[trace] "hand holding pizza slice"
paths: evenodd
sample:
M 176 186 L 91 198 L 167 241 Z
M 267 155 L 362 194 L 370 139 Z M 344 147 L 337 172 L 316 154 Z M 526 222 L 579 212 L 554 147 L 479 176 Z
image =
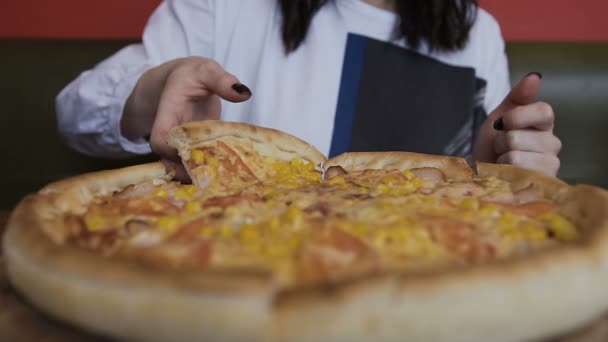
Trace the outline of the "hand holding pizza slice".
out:
M 185 181 L 187 177 L 174 149 L 167 145 L 168 132 L 173 127 L 193 121 L 212 119 L 219 119 L 221 110 L 220 98 L 233 102 L 240 102 L 248 100 L 251 96 L 251 92 L 249 88 L 241 83 L 238 78 L 225 70 L 215 61 L 207 58 L 193 56 L 172 60 L 146 71 L 138 81 L 132 93 L 126 101 L 121 121 L 121 132 L 127 139 L 135 139 L 150 135 L 150 145 L 153 152 L 157 153 L 166 165 L 175 169 L 177 178 Z

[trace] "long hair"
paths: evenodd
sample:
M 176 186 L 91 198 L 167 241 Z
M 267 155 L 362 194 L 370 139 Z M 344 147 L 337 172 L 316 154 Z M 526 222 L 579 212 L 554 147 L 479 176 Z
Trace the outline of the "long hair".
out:
M 452 51 L 462 49 L 467 42 L 470 30 L 476 17 L 478 5 L 476 0 L 395 0 L 396 11 L 400 18 L 395 31 L 398 38 L 404 38 L 411 48 L 417 49 L 422 42 L 426 43 L 430 50 Z M 311 22 L 316 12 L 330 0 L 279 0 L 282 16 L 282 38 L 286 53 L 294 52 L 302 43 L 306 36 Z

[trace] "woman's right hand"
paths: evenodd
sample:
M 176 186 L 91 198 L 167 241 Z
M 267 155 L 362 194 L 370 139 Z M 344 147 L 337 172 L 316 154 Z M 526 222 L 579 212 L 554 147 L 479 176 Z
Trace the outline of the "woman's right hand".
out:
M 121 129 L 123 136 L 129 139 L 135 139 L 150 135 L 150 144 L 152 151 L 160 155 L 161 159 L 174 163 L 178 161 L 177 151 L 167 145 L 167 135 L 169 130 L 175 126 L 195 120 L 220 119 L 220 97 L 231 102 L 240 102 L 248 100 L 251 96 L 251 91 L 245 86 L 233 75 L 227 72 L 215 61 L 201 57 L 188 57 L 173 60 L 151 69 L 143 74 L 126 102 L 121 121 Z

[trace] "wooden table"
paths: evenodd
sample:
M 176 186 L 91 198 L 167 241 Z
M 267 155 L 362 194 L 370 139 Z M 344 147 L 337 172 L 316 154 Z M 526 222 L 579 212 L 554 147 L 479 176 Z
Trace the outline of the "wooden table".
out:
M 10 287 L 4 274 L 4 270 L 0 267 L 0 341 L 14 341 L 57 342 L 61 341 L 74 342 L 97 341 L 106 341 L 106 339 L 100 338 L 81 331 L 65 324 L 52 320 L 32 307 Z M 582 330 L 560 338 L 553 339 L 546 342 L 608 342 L 608 317 L 605 317 Z M 10 212 L 0 210 L 0 235 L 2 237 Z M 2 263 L 2 252 L 0 247 L 0 266 Z

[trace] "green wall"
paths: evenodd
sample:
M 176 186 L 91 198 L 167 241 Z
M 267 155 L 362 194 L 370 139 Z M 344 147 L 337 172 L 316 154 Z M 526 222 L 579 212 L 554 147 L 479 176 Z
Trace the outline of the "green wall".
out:
M 0 116 L 0 154 L 3 160 L 0 181 L 0 208 L 12 208 L 21 197 L 52 181 L 89 171 L 121 167 L 130 164 L 154 160 L 152 156 L 123 161 L 101 160 L 82 156 L 70 150 L 63 144 L 56 131 L 54 100 L 57 93 L 80 73 L 128 43 L 121 41 L 115 42 L 93 41 L 0 41 L 0 74 L 4 80 L 0 84 L 1 111 Z M 560 176 L 570 182 L 586 182 L 608 187 L 605 174 L 608 169 L 608 154 L 604 150 L 608 144 L 608 59 L 608 44 L 548 44 L 520 43 L 507 46 L 511 62 L 513 83 L 530 71 L 542 71 L 544 76 L 541 98 L 553 104 L 557 117 L 557 132 L 564 144 Z
M 142 158 L 131 160 L 103 160 L 86 157 L 74 152 L 65 146 L 57 133 L 54 106 L 54 98 L 63 87 L 80 73 L 123 46 L 127 42 L 75 42 L 53 41 L 0 41 L 0 74 L 3 80 L 0 84 L 0 97 L 2 106 L 0 108 L 0 154 L 3 160 L 0 177 L 0 208 L 5 209 L 13 207 L 20 198 L 29 193 L 52 181 L 89 171 L 119 167 L 143 161 Z

